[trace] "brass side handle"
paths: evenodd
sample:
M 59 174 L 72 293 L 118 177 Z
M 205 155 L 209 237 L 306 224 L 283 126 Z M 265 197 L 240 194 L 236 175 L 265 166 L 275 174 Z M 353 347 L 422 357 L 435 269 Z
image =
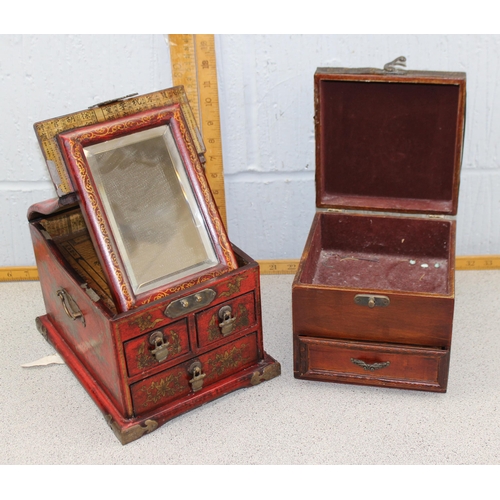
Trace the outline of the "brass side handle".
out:
M 362 368 L 366 371 L 373 371 L 381 369 L 389 366 L 390 362 L 388 361 L 369 364 L 359 359 L 351 358 L 351 362 L 356 365 L 361 367 Z
M 232 310 L 231 306 L 227 305 L 220 309 L 218 314 L 221 321 L 219 325 L 221 332 L 224 337 L 232 333 L 236 325 L 236 316 L 232 316 Z
M 151 333 L 149 338 L 149 342 L 154 348 L 151 353 L 159 363 L 160 363 L 166 360 L 169 354 L 168 347 L 170 345 L 162 331 L 158 330 Z
M 67 291 L 63 287 L 56 292 L 60 299 L 64 310 L 68 317 L 69 317 L 73 320 L 79 319 L 86 327 L 85 319 L 80 309 L 75 301 Z

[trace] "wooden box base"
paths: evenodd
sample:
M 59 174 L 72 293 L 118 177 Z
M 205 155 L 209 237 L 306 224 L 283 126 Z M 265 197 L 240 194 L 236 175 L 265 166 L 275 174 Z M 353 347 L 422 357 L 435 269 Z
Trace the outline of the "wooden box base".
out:
M 65 361 L 103 414 L 104 418 L 115 434 L 121 444 L 125 445 L 155 430 L 170 420 L 180 415 L 241 388 L 257 385 L 280 375 L 281 371 L 280 364 L 273 358 L 265 353 L 261 360 L 242 370 L 222 380 L 207 391 L 202 391 L 179 398 L 169 405 L 161 406 L 152 411 L 137 417 L 125 418 L 101 386 L 65 342 L 62 335 L 52 323 L 47 315 L 36 318 L 36 326 L 45 339 L 52 345 Z
M 442 392 L 446 392 L 454 306 L 454 265 L 455 221 L 411 217 L 320 212 L 316 214 L 292 290 L 295 378 Z M 369 301 L 372 296 L 378 301 L 370 307 Z

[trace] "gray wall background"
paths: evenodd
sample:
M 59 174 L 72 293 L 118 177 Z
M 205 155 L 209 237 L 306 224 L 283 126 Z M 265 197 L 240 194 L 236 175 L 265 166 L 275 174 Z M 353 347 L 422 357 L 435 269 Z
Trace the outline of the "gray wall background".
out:
M 458 218 L 457 255 L 500 254 L 500 115 L 500 36 L 494 35 L 216 35 L 216 44 L 229 238 L 256 259 L 300 258 L 315 209 L 314 182 L 313 74 L 318 66 L 380 67 L 401 54 L 407 56 L 408 69 L 454 71 L 466 71 L 468 80 L 467 121 Z M 25 212 L 31 204 L 55 196 L 32 126 L 34 122 L 81 110 L 95 103 L 134 92 L 146 93 L 172 86 L 168 46 L 163 35 L 0 35 L 0 114 L 2 121 L 0 140 L 0 267 L 35 265 Z

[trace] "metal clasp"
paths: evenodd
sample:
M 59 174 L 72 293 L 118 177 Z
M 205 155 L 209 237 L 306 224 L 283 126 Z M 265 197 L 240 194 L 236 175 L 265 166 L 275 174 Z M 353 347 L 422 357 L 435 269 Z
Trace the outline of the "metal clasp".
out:
M 222 307 L 219 311 L 219 318 L 223 321 L 219 325 L 222 335 L 226 336 L 233 332 L 235 327 L 236 317 L 232 317 L 232 310 L 231 306 L 227 305 Z
M 359 305 L 366 306 L 371 308 L 378 307 L 386 307 L 390 305 L 390 300 L 387 296 L 364 294 L 359 294 L 354 297 L 354 302 Z
M 155 358 L 159 362 L 163 362 L 167 358 L 169 353 L 168 350 L 169 342 L 165 338 L 163 332 L 159 331 L 152 332 L 149 338 L 149 343 L 155 347 L 151 352 Z
M 392 61 L 385 64 L 383 68 L 385 72 L 392 73 L 406 73 L 406 70 L 399 69 L 397 66 L 401 66 L 406 67 L 406 57 L 402 56 L 398 57 Z
M 193 392 L 196 392 L 202 389 L 204 379 L 206 375 L 202 370 L 201 363 L 198 361 L 193 362 L 188 369 L 188 371 L 193 377 L 189 382 L 191 385 Z

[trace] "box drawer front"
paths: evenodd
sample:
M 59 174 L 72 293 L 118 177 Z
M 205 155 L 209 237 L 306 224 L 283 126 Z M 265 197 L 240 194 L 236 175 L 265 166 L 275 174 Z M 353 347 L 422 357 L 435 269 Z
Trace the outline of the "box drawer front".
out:
M 383 343 L 428 346 L 449 349 L 451 344 L 454 303 L 454 296 L 419 296 L 408 294 L 388 293 L 374 294 L 361 290 L 342 290 L 325 288 L 315 288 L 300 285 L 293 288 L 292 296 L 294 333 L 300 336 L 305 336 Z M 363 306 L 356 302 L 357 295 L 383 297 L 389 298 L 389 305 L 385 307 L 368 307 L 366 301 Z
M 131 391 L 134 409 L 136 416 L 198 391 L 209 390 L 213 384 L 257 362 L 258 357 L 257 338 L 256 332 L 214 350 L 136 383 L 131 386 Z
M 415 347 L 340 341 L 296 336 L 294 343 L 295 377 L 336 382 L 352 383 L 442 392 L 446 392 L 449 361 L 449 350 L 444 350 Z
M 246 329 L 255 326 L 256 321 L 254 292 L 250 292 L 236 298 L 217 305 L 196 315 L 196 321 L 199 347 L 202 347 L 218 341 L 227 337 L 234 336 Z
M 125 357 L 129 376 L 137 375 L 145 371 L 166 363 L 171 364 L 170 362 L 180 356 L 189 352 L 190 348 L 188 332 L 187 320 L 185 319 L 170 324 L 162 328 L 158 328 L 143 335 L 124 344 Z

